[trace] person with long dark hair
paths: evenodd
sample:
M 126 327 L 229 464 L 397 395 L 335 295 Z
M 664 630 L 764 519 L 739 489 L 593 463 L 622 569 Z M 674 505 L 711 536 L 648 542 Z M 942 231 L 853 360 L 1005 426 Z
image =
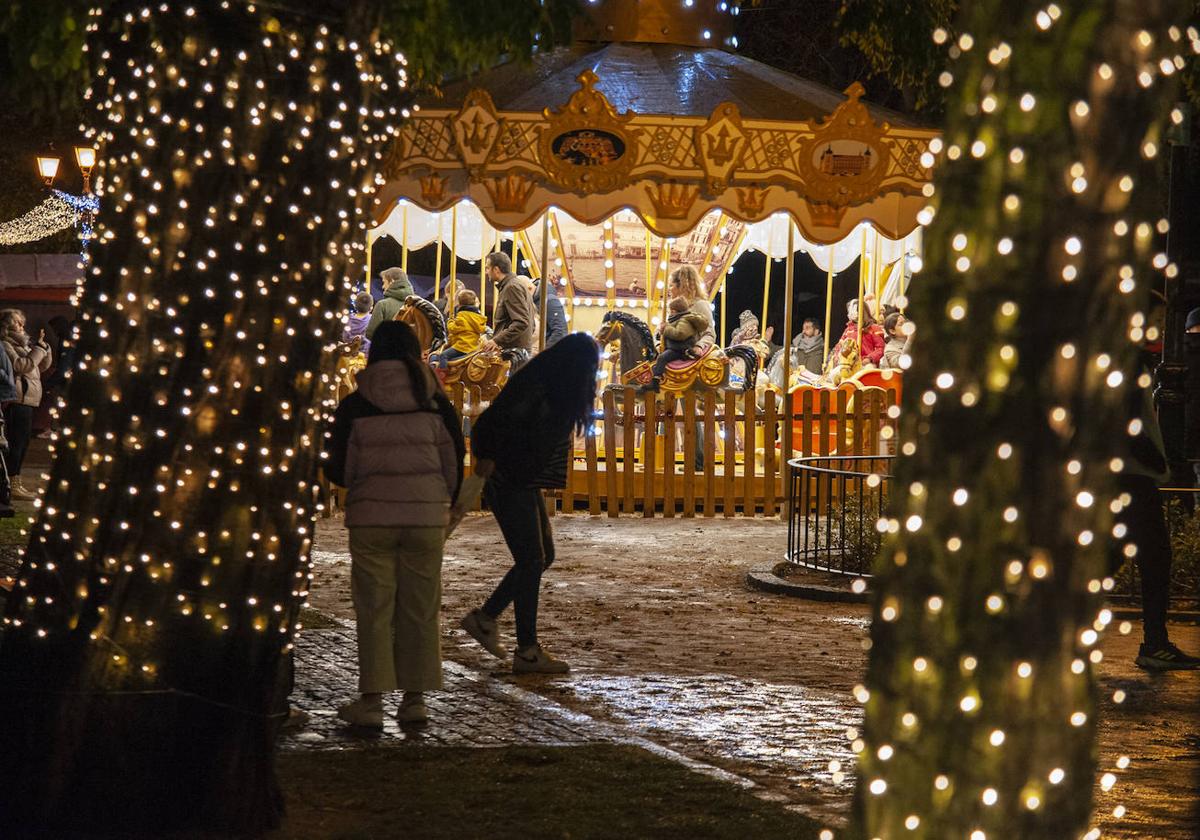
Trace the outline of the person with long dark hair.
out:
M 357 390 L 341 401 L 336 412 L 327 449 L 326 475 L 336 484 L 348 488 L 346 515 L 352 565 L 351 581 L 358 635 L 360 699 L 338 709 L 338 716 L 353 725 L 379 729 L 383 724 L 382 694 L 399 689 L 405 693 L 395 716 L 402 723 L 422 723 L 428 718 L 423 692 L 442 687 L 440 636 L 441 566 L 449 513 L 461 484 L 465 447 L 457 414 L 421 357 L 422 349 L 413 329 L 401 322 L 385 321 L 374 333 L 366 367 L 357 376 Z
M 512 665 L 514 673 L 567 673 L 567 663 L 548 654 L 538 642 L 537 627 L 540 580 L 555 558 L 555 549 L 542 489 L 564 488 L 575 433 L 587 433 L 594 410 L 599 352 L 594 340 L 586 334 L 575 332 L 533 358 L 515 374 L 489 408 L 478 419 L 472 432 L 472 448 L 476 461 L 475 474 L 488 477 L 483 493 L 513 557 L 513 565 L 484 604 L 463 617 L 461 627 L 497 658 L 506 658 L 496 620 L 511 603 L 514 607 L 517 643 Z

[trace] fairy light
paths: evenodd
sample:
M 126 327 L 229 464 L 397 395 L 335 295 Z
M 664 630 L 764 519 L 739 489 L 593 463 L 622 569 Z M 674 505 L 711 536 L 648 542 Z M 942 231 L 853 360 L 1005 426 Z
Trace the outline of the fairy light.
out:
M 163 2 L 129 14 L 93 8 L 86 23 L 93 84 L 85 95 L 89 140 L 99 149 L 95 183 L 105 205 L 95 227 L 95 258 L 77 292 L 79 365 L 71 373 L 68 398 L 54 409 L 62 427 L 50 448 L 68 450 L 54 461 L 17 587 L 28 596 L 11 601 L 6 617 L 6 641 L 55 646 L 75 637 L 89 645 L 88 692 L 175 688 L 165 681 L 184 657 L 196 657 L 195 638 L 210 638 L 222 666 L 205 673 L 204 696 L 240 705 L 224 669 L 259 669 L 291 650 L 300 607 L 308 595 L 320 430 L 332 407 L 333 372 L 322 361 L 345 290 L 346 263 L 359 251 L 384 147 L 397 130 L 407 86 L 405 60 L 385 43 L 361 43 L 308 18 L 296 23 L 250 4 L 215 2 L 201 14 Z M 63 220 L 94 208 L 57 196 Z M 284 237 L 302 219 L 305 235 Z M 315 190 L 314 172 L 329 183 Z
M 1130 374 L 1136 343 L 1150 336 L 1137 298 L 1172 268 L 1160 241 L 1166 230 L 1153 188 L 1165 123 L 1187 119 L 1171 112 L 1183 38 L 1167 38 L 1164 11 L 1139 7 L 1134 20 L 1105 19 L 1086 50 L 1090 67 L 1076 79 L 1032 80 L 1026 68 L 1061 62 L 1065 51 L 1086 60 L 1074 37 L 1082 11 L 1065 3 L 982 1 L 964 9 L 953 33 L 936 29 L 931 37 L 951 58 L 938 82 L 949 89 L 944 137 L 928 149 L 936 175 L 918 215 L 926 245 L 923 279 L 907 306 L 931 334 L 915 346 L 906 386 L 913 407 L 900 414 L 902 443 L 893 486 L 890 511 L 878 521 L 886 546 L 878 565 L 865 722 L 858 756 L 863 813 L 850 832 L 861 836 L 1002 837 L 1013 833 L 1083 836 L 1090 831 L 1081 785 L 1113 788 L 1116 776 L 1097 773 L 1089 758 L 1096 729 L 1093 669 L 1103 658 L 1098 644 L 1114 619 L 1101 600 L 1113 584 L 1102 572 L 1114 514 L 1125 503 L 1113 490 L 1125 436 L 1143 433 L 1141 422 L 1125 423 L 1126 389 L 1150 384 Z M 917 720 L 956 721 L 950 727 L 915 727 Z M 1057 343 L 1031 342 L 1028 335 L 1063 335 Z M 1052 279 L 1056 304 L 1046 307 L 1046 277 Z M 1038 634 L 1013 634 L 1012 627 L 1042 627 Z M 1004 763 L 980 759 L 981 748 Z

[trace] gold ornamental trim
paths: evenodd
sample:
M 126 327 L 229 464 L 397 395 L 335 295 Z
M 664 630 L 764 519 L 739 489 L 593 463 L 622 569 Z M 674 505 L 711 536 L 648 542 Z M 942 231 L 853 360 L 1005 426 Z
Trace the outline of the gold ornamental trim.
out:
M 705 214 L 717 209 L 740 221 L 753 223 L 779 212 L 791 214 L 810 241 L 833 242 L 853 226 L 866 222 L 893 239 L 912 231 L 932 172 L 922 162 L 937 131 L 875 123 L 862 99 L 865 90 L 857 83 L 846 89 L 846 99 L 825 118 L 805 122 L 743 118 L 735 103 L 720 103 L 707 117 L 619 113 L 596 86 L 600 78 L 589 69 L 578 77 L 580 86 L 562 106 L 536 112 L 498 111 L 486 90 L 472 91 L 457 110 L 425 108 L 411 115 L 386 153 L 382 169 L 386 182 L 378 193 L 375 214 L 379 222 L 402 197 L 434 212 L 466 198 L 477 204 L 489 223 L 501 230 L 520 230 L 554 206 L 589 224 L 626 209 L 636 212 L 656 235 L 675 236 L 692 229 Z
M 538 147 L 540 158 L 546 178 L 562 189 L 585 194 L 609 191 L 627 182 L 636 161 L 638 130 L 628 127 L 635 115 L 630 111 L 621 116 L 600 92 L 594 90 L 599 77 L 589 69 L 577 76 L 581 87 L 561 110 L 553 111 L 548 108 L 542 111 L 547 123 L 541 130 Z

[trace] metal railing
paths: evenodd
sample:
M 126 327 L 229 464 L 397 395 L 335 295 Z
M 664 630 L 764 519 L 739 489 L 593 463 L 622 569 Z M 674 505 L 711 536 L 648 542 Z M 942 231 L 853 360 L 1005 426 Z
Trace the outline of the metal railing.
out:
M 787 560 L 792 563 L 813 570 L 867 578 L 883 537 L 875 526 L 886 510 L 886 494 L 894 455 L 834 455 L 798 458 L 789 461 L 791 513 L 789 520 Z

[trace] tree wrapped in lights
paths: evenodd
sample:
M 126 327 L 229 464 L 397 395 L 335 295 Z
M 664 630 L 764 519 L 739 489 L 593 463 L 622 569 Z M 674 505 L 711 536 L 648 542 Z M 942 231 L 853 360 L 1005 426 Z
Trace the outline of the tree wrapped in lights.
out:
M 561 22 L 564 3 L 513 3 L 511 18 L 489 29 L 448 12 L 447 2 L 295 3 L 283 9 L 230 0 L 186 6 L 110 0 L 87 14 L 92 85 L 86 108 L 102 149 L 97 190 L 105 196 L 95 260 L 80 301 L 79 365 L 71 380 L 51 475 L 7 612 L 0 658 L 0 747 L 6 758 L 0 786 L 1 835 L 29 825 L 155 830 L 175 825 L 255 832 L 277 823 L 282 805 L 270 758 L 279 722 L 286 715 L 287 657 L 308 578 L 320 441 L 322 349 L 337 335 L 349 268 L 386 140 L 406 113 L 404 34 L 419 28 L 418 54 L 428 56 L 429 22 L 396 13 L 442 9 L 440 36 L 477 47 L 473 61 Z
M 1158 270 L 1174 271 L 1159 250 L 1166 226 L 1155 181 L 1164 123 L 1172 111 L 1172 76 L 1183 66 L 1185 6 L 1163 0 L 1118 0 L 1073 4 L 981 0 L 965 5 L 943 83 L 951 88 L 933 202 L 925 212 L 927 259 L 909 307 L 920 327 L 910 374 L 891 518 L 880 523 L 894 535 L 879 562 L 867 684 L 856 691 L 865 708 L 865 731 L 856 744 L 859 771 L 855 837 L 1070 838 L 1088 832 L 1095 761 L 1097 640 L 1111 616 L 1101 602 L 1115 506 L 1114 481 L 1129 428 L 1127 389 L 1150 385 L 1135 369 L 1136 346 L 1147 324 L 1143 307 Z

